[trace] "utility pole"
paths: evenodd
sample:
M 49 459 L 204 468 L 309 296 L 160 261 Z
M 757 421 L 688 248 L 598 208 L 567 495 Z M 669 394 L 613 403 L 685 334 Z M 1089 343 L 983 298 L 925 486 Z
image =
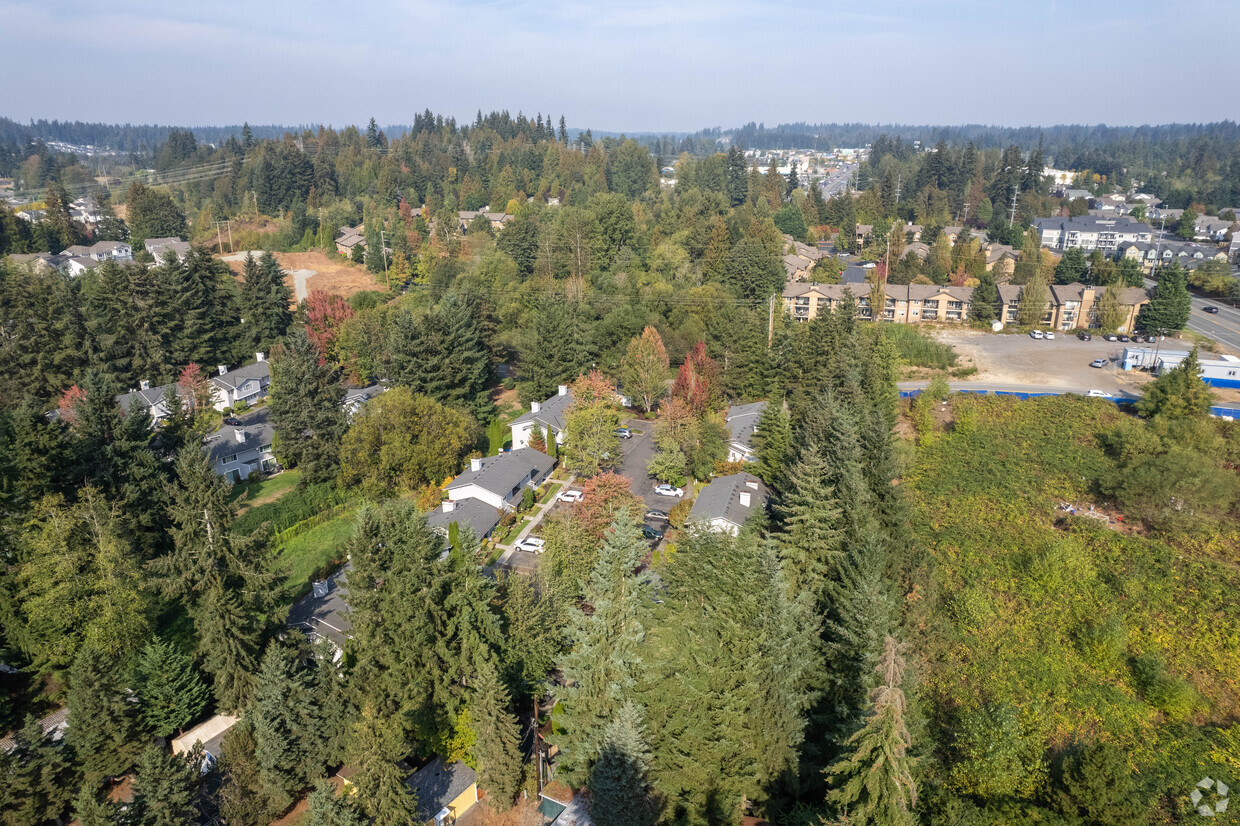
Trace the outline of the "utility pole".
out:
M 320 206 L 319 211 L 319 246 L 321 250 L 323 247 L 323 239 L 322 228 L 323 230 L 322 219 L 323 210 Z
M 971 205 L 969 202 L 965 202 L 963 216 L 961 226 L 965 226 L 967 223 L 967 218 L 969 210 Z
M 900 198 L 902 178 L 900 173 L 898 173 L 897 182 L 897 187 L 895 195 L 895 206 L 898 208 Z
M 390 274 L 388 270 L 388 262 L 386 250 L 385 230 L 382 228 L 380 232 L 381 236 L 381 246 L 384 262 L 384 270 L 387 281 L 387 286 L 390 293 Z
M 1151 278 L 1153 275 L 1154 271 L 1160 264 L 1161 243 L 1165 232 L 1165 225 L 1166 215 L 1164 210 L 1161 221 L 1159 237 L 1156 247 L 1156 254 L 1154 262 L 1151 268 Z
M 212 222 L 217 228 L 217 247 L 219 254 L 223 254 L 222 238 L 221 233 L 220 225 L 225 222 L 217 220 Z
M 1017 199 L 1019 187 L 1015 185 L 1014 189 L 1009 229 L 1014 225 L 1014 220 L 1017 203 Z
M 231 233 L 231 221 L 230 219 L 226 221 L 227 231 L 229 236 L 230 242 L 230 253 L 234 253 L 233 239 Z
M 768 339 L 768 349 L 772 346 L 773 338 L 773 326 L 775 314 L 775 307 L 777 298 L 777 294 L 772 294 L 769 304 Z

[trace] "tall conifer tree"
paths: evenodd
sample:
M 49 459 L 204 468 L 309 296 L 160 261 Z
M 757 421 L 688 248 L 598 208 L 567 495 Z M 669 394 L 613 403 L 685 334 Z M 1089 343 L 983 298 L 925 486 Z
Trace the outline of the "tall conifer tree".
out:
M 476 738 L 474 749 L 480 786 L 497 800 L 497 808 L 502 809 L 511 803 L 520 785 L 521 769 L 520 739 L 518 723 L 511 711 L 511 701 L 507 690 L 500 681 L 495 665 L 490 658 L 485 658 L 480 665 L 475 680 L 469 712 Z

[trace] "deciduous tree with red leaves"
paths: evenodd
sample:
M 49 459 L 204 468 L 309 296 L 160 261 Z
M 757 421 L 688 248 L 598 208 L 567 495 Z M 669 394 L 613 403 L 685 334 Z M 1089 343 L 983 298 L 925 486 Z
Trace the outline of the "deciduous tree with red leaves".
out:
M 698 417 L 716 405 L 721 398 L 720 369 L 717 363 L 707 355 L 704 342 L 699 341 L 690 352 L 681 367 L 672 389 L 673 397 L 682 400 Z
M 212 388 L 208 376 L 196 362 L 190 362 L 179 374 L 177 382 L 180 397 L 187 413 L 191 416 L 195 415 L 198 411 L 208 409 L 212 406 L 213 398 Z
M 339 326 L 354 315 L 353 309 L 343 297 L 318 290 L 310 292 L 306 303 L 305 324 L 307 335 L 320 351 L 322 362 L 330 361 L 334 363 L 336 359 L 335 342 Z
M 617 472 L 606 472 L 588 480 L 581 486 L 584 494 L 582 501 L 575 506 L 575 514 L 583 529 L 600 542 L 618 511 L 627 508 L 632 518 L 639 519 L 645 510 L 642 502 L 633 494 L 629 479 Z
M 71 427 L 76 423 L 77 415 L 77 407 L 85 397 L 86 393 L 81 387 L 75 384 L 66 390 L 61 396 L 57 405 L 61 418 Z

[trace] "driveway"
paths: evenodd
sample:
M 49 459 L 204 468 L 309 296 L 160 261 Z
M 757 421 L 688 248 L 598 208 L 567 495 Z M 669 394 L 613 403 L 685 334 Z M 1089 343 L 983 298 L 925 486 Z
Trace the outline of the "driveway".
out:
M 654 486 L 659 483 L 648 474 L 647 467 L 655 452 L 655 445 L 653 440 L 654 422 L 646 419 L 634 418 L 623 423 L 633 431 L 632 439 L 621 440 L 621 464 L 618 471 L 630 481 L 634 494 L 649 508 L 667 513 L 682 500 L 677 498 L 661 496 L 654 492 Z M 668 530 L 669 524 L 663 520 L 644 519 L 643 523 L 663 534 Z

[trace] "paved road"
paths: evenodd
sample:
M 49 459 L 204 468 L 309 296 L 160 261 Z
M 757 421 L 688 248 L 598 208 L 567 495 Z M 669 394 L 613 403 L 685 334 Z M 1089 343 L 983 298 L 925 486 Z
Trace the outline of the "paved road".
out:
M 857 167 L 857 164 L 842 164 L 839 169 L 819 184 L 823 191 L 824 199 L 828 199 L 842 193 L 847 187 Z
M 1061 394 L 1074 393 L 1083 395 L 1093 388 L 1081 386 L 1064 386 L 1026 385 L 984 382 L 950 381 L 950 386 L 953 391 L 1013 392 L 1035 394 Z M 924 389 L 929 382 L 902 382 L 898 383 L 898 390 Z M 1137 399 L 1140 394 L 1118 389 L 1112 395 L 1122 398 Z
M 1219 343 L 1225 350 L 1233 354 L 1240 354 L 1240 311 L 1226 303 L 1215 299 L 1202 299 L 1194 296 L 1188 326 L 1189 330 L 1208 337 Z M 1205 306 L 1214 306 L 1220 311 L 1216 314 L 1204 313 Z M 1146 279 L 1146 286 L 1151 289 L 1156 285 L 1152 279 Z
M 618 471 L 630 481 L 634 494 L 646 504 L 647 508 L 667 512 L 682 500 L 676 498 L 660 496 L 653 491 L 658 482 L 647 474 L 647 466 L 655 451 L 653 438 L 654 422 L 643 419 L 632 419 L 623 423 L 634 431 L 633 439 L 621 440 L 621 464 Z M 667 530 L 667 523 L 660 520 L 644 520 L 647 525 L 663 533 Z

